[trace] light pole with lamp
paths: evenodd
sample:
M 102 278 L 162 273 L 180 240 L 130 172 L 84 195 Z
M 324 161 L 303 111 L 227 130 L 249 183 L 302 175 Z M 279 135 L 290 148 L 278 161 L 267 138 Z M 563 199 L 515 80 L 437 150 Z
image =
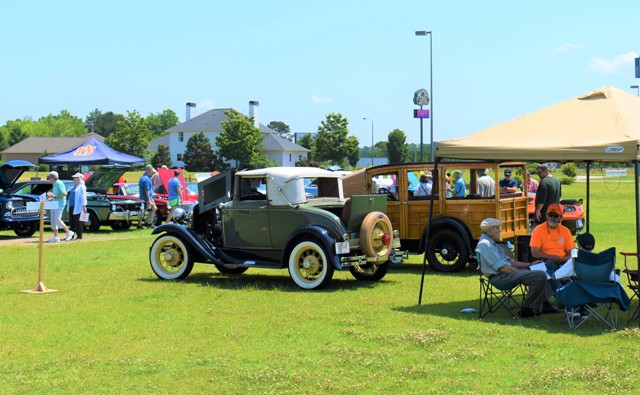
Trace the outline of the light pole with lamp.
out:
M 415 36 L 429 36 L 429 47 L 430 69 L 430 92 L 429 92 L 431 96 L 430 101 L 430 161 L 434 161 L 435 155 L 433 140 L 433 89 L 432 56 L 432 31 L 415 31 Z M 423 143 L 421 138 L 421 160 L 424 160 L 422 155 L 423 151 L 422 147 Z
M 640 86 L 638 85 L 631 85 L 630 88 L 632 89 L 636 89 L 637 93 L 637 97 L 638 95 L 640 98 Z
M 372 143 L 370 152 L 371 156 L 371 164 L 373 167 L 374 163 L 374 125 L 373 120 L 365 117 L 364 117 L 361 119 L 371 121 L 371 131 Z

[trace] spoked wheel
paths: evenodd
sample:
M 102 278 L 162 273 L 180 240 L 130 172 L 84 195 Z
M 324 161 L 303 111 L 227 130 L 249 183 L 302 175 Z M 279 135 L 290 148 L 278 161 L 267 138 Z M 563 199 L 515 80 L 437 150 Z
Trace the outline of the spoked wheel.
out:
M 247 271 L 249 269 L 246 267 L 239 267 L 229 268 L 219 264 L 215 264 L 216 269 L 222 273 L 222 274 L 229 275 L 239 275 Z
M 331 281 L 334 271 L 333 265 L 328 259 L 328 255 L 323 247 L 314 241 L 302 241 L 294 247 L 289 256 L 289 262 L 288 267 L 291 278 L 300 287 L 306 289 L 320 289 L 325 287 Z
M 357 280 L 362 281 L 378 281 L 382 279 L 387 273 L 390 267 L 390 263 L 388 261 L 382 264 L 375 264 L 369 263 L 362 265 L 356 265 L 349 268 L 351 273 Z
M 385 258 L 389 256 L 393 247 L 393 234 L 391 222 L 385 214 L 381 212 L 370 212 L 364 219 L 361 225 L 360 236 L 360 242 L 363 253 L 369 257 Z
M 14 232 L 17 236 L 22 237 L 31 237 L 36 231 L 38 227 L 38 221 L 24 221 L 22 222 L 16 222 L 13 227 Z
M 441 230 L 436 232 L 428 243 L 427 248 L 427 258 L 430 266 L 435 270 L 439 272 L 454 272 L 463 270 L 468 262 L 468 249 L 464 241 L 460 235 L 453 231 L 449 230 Z
M 152 245 L 150 252 L 150 264 L 153 271 L 159 278 L 168 280 L 175 279 L 184 279 L 189 275 L 193 268 L 193 258 L 189 247 L 178 237 L 171 235 L 164 234 L 157 238 Z

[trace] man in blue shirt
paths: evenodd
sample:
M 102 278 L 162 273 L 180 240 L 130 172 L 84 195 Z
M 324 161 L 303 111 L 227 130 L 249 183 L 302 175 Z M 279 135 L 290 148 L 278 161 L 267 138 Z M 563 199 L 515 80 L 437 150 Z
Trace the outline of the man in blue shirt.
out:
M 502 193 L 515 193 L 517 190 L 517 180 L 511 178 L 512 169 L 506 169 L 505 168 L 504 173 L 505 178 L 501 179 L 499 183 L 500 191 Z
M 155 228 L 154 222 L 157 209 L 157 207 L 153 199 L 153 189 L 151 180 L 151 176 L 155 171 L 152 165 L 146 165 L 144 173 L 141 177 L 139 181 L 139 187 L 140 199 L 144 201 L 146 206 L 150 208 L 150 213 L 148 221 L 146 221 L 146 226 L 150 227 Z
M 169 181 L 168 186 L 168 202 L 167 206 L 169 209 L 169 213 L 167 217 L 167 224 L 172 220 L 173 214 L 175 210 L 182 202 L 182 197 L 183 195 L 182 190 L 182 186 L 179 178 L 180 174 L 180 170 L 174 170 L 174 177 Z
M 452 197 L 457 198 L 466 196 L 466 186 L 463 178 L 462 177 L 462 171 L 457 169 L 453 171 L 454 182 L 453 193 Z

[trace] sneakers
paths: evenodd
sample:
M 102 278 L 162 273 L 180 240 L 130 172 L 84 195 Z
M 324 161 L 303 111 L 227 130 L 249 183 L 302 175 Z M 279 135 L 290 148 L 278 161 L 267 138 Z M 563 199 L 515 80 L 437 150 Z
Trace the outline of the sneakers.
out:
M 153 229 L 157 227 L 156 225 L 152 223 L 146 222 L 145 225 L 147 227 Z
M 69 231 L 69 234 L 68 232 L 65 238 L 64 241 L 70 241 L 75 233 L 73 231 Z
M 60 239 L 58 237 L 54 236 L 55 237 L 52 237 L 46 242 L 51 243 L 60 242 Z

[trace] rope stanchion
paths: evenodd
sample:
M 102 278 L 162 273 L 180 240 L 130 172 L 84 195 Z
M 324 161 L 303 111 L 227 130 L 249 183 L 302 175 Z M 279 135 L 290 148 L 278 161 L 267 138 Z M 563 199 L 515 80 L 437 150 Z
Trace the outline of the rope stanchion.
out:
M 59 291 L 47 288 L 43 282 L 43 258 L 44 216 L 45 208 L 50 209 L 54 209 L 59 207 L 59 203 L 50 201 L 42 201 L 40 202 L 30 202 L 26 205 L 28 210 L 32 210 L 39 206 L 39 213 L 40 217 L 39 228 L 39 265 L 38 284 L 33 289 L 20 291 L 23 293 L 36 294 L 50 293 Z

